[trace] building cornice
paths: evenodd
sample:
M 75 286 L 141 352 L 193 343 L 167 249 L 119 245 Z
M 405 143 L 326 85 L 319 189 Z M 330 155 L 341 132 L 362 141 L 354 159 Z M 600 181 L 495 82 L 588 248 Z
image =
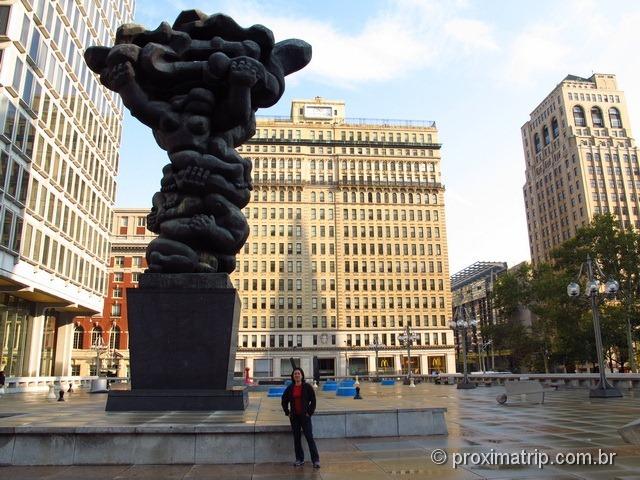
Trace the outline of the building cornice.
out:
M 437 143 L 408 143 L 396 142 L 374 141 L 363 141 L 341 140 L 331 139 L 333 140 L 292 139 L 270 138 L 256 138 L 254 137 L 246 142 L 245 145 L 285 145 L 308 146 L 351 147 L 395 148 L 408 149 L 440 149 L 443 144 Z

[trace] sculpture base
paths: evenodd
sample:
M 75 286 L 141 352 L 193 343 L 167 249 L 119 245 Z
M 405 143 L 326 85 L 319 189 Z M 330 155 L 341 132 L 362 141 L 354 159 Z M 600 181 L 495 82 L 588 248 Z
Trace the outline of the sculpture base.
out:
M 476 385 L 474 383 L 470 382 L 461 382 L 457 384 L 457 389 L 475 389 L 476 387 Z
M 142 410 L 153 411 L 194 410 L 243 410 L 247 404 L 246 391 L 232 388 L 237 341 L 240 299 L 227 274 L 144 274 L 139 279 L 139 288 L 127 290 L 131 384 L 130 391 L 111 391 L 105 410 L 111 411 Z
M 208 411 L 231 410 L 245 410 L 248 405 L 248 395 L 246 387 L 235 387 L 227 390 L 152 390 L 110 391 L 107 400 L 105 411 Z
M 623 397 L 622 393 L 617 388 L 610 386 L 606 388 L 597 387 L 590 390 L 589 395 L 590 398 L 618 398 Z

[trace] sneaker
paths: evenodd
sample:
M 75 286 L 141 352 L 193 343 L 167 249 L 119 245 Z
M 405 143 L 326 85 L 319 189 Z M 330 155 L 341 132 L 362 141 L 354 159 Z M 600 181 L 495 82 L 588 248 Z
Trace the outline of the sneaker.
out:
M 313 462 L 313 468 L 315 469 L 319 469 L 321 467 L 319 462 L 317 461 L 318 462 Z
M 299 467 L 303 466 L 305 462 L 302 460 L 296 460 L 293 464 L 294 467 Z

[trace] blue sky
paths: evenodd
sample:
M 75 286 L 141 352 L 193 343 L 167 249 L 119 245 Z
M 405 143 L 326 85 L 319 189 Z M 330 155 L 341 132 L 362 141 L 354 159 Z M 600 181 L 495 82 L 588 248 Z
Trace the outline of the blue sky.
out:
M 348 117 L 429 120 L 436 120 L 442 144 L 442 166 L 446 195 L 450 266 L 452 274 L 478 260 L 506 261 L 511 265 L 530 259 L 522 189 L 525 168 L 519 130 L 535 106 L 569 73 L 586 77 L 595 72 L 617 74 L 619 88 L 625 91 L 633 128 L 640 129 L 640 64 L 635 57 L 640 48 L 640 1 L 544 0 L 438 0 L 261 1 L 137 0 L 135 22 L 154 29 L 163 19 L 171 23 L 182 9 L 197 8 L 209 14 L 219 12 L 229 14 L 244 27 L 260 22 L 274 31 L 276 41 L 291 37 L 307 40 L 315 52 L 309 67 L 287 78 L 287 90 L 278 105 L 257 114 L 288 115 L 291 99 L 320 97 L 345 100 Z M 152 194 L 158 189 L 162 166 L 167 163 L 166 154 L 156 146 L 149 129 L 127 115 L 124 126 L 117 197 L 117 207 L 150 207 Z

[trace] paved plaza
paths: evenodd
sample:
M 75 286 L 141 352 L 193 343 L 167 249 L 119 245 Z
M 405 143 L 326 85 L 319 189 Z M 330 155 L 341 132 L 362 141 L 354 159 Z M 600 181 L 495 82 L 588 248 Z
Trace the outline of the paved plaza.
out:
M 568 389 L 549 392 L 544 405 L 517 402 L 498 405 L 494 397 L 505 390 L 500 387 L 482 387 L 466 391 L 456 390 L 454 386 L 423 384 L 414 389 L 401 385 L 385 387 L 376 384 L 362 383 L 362 401 L 337 397 L 331 392 L 318 392 L 318 408 L 322 410 L 343 409 L 353 405 L 358 409 L 445 407 L 449 436 L 327 439 L 318 439 L 322 468 L 315 472 L 309 464 L 295 469 L 288 464 L 220 465 L 164 465 L 40 467 L 0 467 L 0 479 L 118 479 L 141 478 L 166 479 L 278 479 L 299 478 L 365 480 L 390 479 L 403 480 L 429 478 L 458 479 L 516 479 L 520 478 L 587 479 L 640 479 L 640 446 L 625 444 L 617 432 L 618 428 L 640 417 L 640 404 L 637 392 L 625 392 L 625 397 L 618 399 L 589 399 L 587 389 Z M 49 401 L 44 393 L 6 395 L 0 398 L 0 429 L 36 426 L 61 428 L 88 425 L 120 427 L 133 426 L 208 424 L 254 421 L 267 424 L 285 423 L 286 419 L 279 409 L 279 398 L 266 398 L 266 392 L 251 393 L 249 410 L 243 413 L 168 412 L 104 413 L 105 395 L 92 395 L 78 391 L 66 402 Z M 553 462 L 559 453 L 569 459 L 576 453 L 591 454 L 594 460 L 613 458 L 612 465 L 547 465 L 541 468 L 533 464 L 541 453 Z M 530 465 L 497 465 L 499 455 L 510 456 L 512 463 L 525 463 L 522 451 L 529 455 Z M 431 457 L 441 460 L 445 453 L 449 459 L 442 465 L 436 465 Z M 466 453 L 466 463 L 453 468 L 452 461 L 464 462 Z

